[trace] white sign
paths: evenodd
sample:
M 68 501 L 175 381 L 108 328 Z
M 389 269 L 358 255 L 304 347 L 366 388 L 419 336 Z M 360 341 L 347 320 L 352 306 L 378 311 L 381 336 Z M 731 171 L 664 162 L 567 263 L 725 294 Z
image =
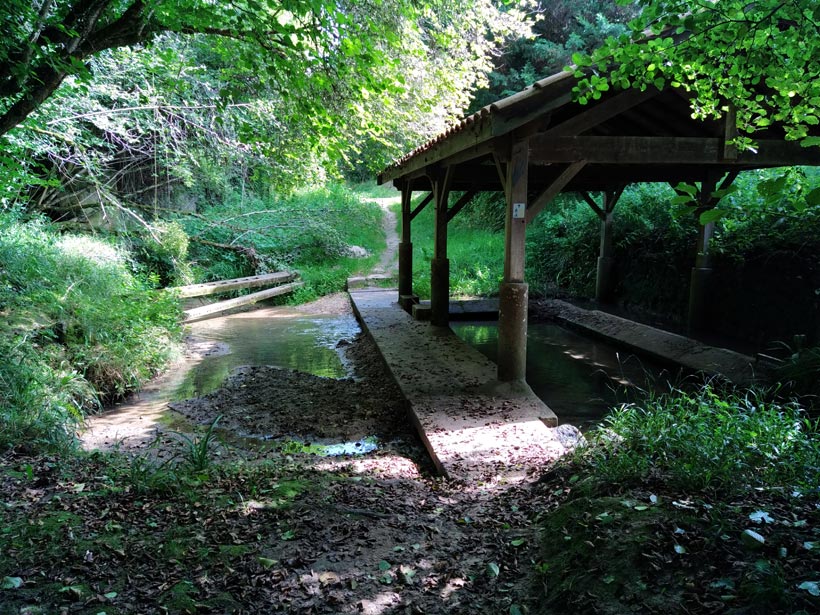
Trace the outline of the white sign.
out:
M 512 217 L 515 219 L 524 219 L 526 210 L 526 203 L 513 203 Z

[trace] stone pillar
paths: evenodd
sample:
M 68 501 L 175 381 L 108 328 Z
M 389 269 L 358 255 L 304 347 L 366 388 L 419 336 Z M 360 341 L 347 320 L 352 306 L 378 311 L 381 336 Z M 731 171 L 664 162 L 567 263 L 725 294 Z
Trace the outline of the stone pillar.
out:
M 505 282 L 500 285 L 500 302 L 498 328 L 498 380 L 506 382 L 511 381 L 524 380 L 526 373 L 527 331 L 528 283 Z
M 434 181 L 435 205 L 435 233 L 434 256 L 431 262 L 431 325 L 445 327 L 449 326 L 449 261 L 447 257 L 447 219 L 449 195 L 449 183 L 450 173 L 449 169 Z
M 526 371 L 527 319 L 528 287 L 524 280 L 526 220 L 528 177 L 528 142 L 520 141 L 513 145 L 510 162 L 508 166 L 506 191 L 507 201 L 505 232 L 505 252 L 504 279 L 500 289 L 498 340 L 498 380 L 504 382 L 525 380 Z
M 712 272 L 710 250 L 709 244 L 714 230 L 714 221 L 700 226 L 695 267 L 691 270 L 688 318 L 688 329 L 691 334 L 704 328 L 706 308 L 709 292 L 709 282 Z

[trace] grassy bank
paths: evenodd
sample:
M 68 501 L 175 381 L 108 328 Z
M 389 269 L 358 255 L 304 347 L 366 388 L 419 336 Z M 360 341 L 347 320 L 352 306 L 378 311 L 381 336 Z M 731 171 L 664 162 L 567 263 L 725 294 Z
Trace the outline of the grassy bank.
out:
M 794 405 L 769 402 L 757 392 L 722 393 L 706 388 L 692 394 L 677 392 L 621 408 L 610 416 L 604 429 L 591 435 L 592 444 L 552 475 L 555 489 L 565 489 L 565 501 L 542 518 L 544 541 L 539 570 L 544 574 L 544 614 L 572 612 L 601 613 L 647 612 L 726 613 L 811 613 L 820 608 L 820 534 L 817 529 L 820 518 L 820 439 L 817 426 Z
M 190 253 L 194 274 L 198 281 L 207 281 L 267 273 L 280 270 L 299 270 L 306 285 L 287 300 L 297 303 L 308 301 L 329 293 L 343 290 L 347 278 L 353 274 L 368 271 L 377 261 L 385 246 L 381 209 L 344 186 L 331 185 L 324 188 L 306 189 L 283 198 L 230 194 L 219 204 L 208 207 L 199 216 L 184 216 L 179 219 L 190 239 Z
M 2 212 L 0 216 L 0 354 L 0 447 L 69 447 L 75 429 L 87 412 L 95 410 L 103 400 L 116 398 L 137 387 L 163 367 L 173 349 L 178 333 L 178 305 L 173 297 L 153 289 L 150 281 L 135 272 L 136 266 L 129 254 L 102 240 L 80 235 L 59 235 L 39 219 L 25 220 L 13 212 Z

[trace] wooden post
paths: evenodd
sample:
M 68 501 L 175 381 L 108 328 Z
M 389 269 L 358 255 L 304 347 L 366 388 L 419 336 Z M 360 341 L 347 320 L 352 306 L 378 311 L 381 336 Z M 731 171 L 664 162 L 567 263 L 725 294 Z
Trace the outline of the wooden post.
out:
M 623 191 L 623 187 L 614 191 L 609 191 L 604 194 L 604 208 L 598 213 L 601 220 L 600 251 L 597 263 L 596 288 L 596 302 L 605 303 L 611 300 L 614 287 L 613 273 L 614 269 L 613 244 L 613 234 L 614 208 Z
M 408 183 L 402 184 L 401 197 L 401 239 L 398 252 L 399 268 L 399 278 L 398 282 L 399 302 L 403 309 L 411 312 L 413 303 L 418 303 L 418 297 L 413 294 L 412 274 L 413 268 L 413 248 L 411 238 L 411 212 L 412 190 Z
M 506 212 L 504 278 L 500 288 L 499 320 L 498 329 L 498 379 L 505 382 L 525 380 L 526 368 L 528 286 L 524 281 L 526 225 L 527 221 L 528 161 L 529 150 L 528 141 L 517 141 L 512 147 L 510 163 L 507 168 L 506 187 L 507 203 Z
M 709 282 L 712 273 L 710 247 L 710 243 L 714 230 L 714 222 L 702 224 L 698 221 L 699 231 L 696 249 L 696 260 L 691 272 L 688 317 L 688 330 L 690 335 L 704 329 Z M 705 211 L 715 206 L 716 200 L 711 196 L 716 187 L 716 181 L 712 178 L 707 178 L 702 182 L 697 195 L 698 207 L 696 213 L 698 217 Z
M 431 325 L 445 327 L 449 326 L 449 261 L 447 257 L 447 238 L 448 204 L 452 174 L 450 166 L 442 173 L 438 173 L 433 182 L 433 191 L 435 195 L 435 231 L 434 254 L 431 263 Z

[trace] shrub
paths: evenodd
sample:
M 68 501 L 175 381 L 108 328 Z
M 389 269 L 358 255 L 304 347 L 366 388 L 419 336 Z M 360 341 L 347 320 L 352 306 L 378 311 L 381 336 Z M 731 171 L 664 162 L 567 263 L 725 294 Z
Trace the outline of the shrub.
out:
M 797 404 L 767 401 L 763 393 L 753 390 L 721 394 L 708 385 L 696 392 L 674 391 L 665 395 L 648 398 L 645 402 L 622 405 L 605 420 L 606 429 L 593 435 L 596 444 L 581 454 L 594 475 L 604 481 L 620 484 L 645 484 L 658 479 L 670 487 L 693 491 L 710 489 L 731 492 L 762 486 L 804 486 L 813 490 L 817 488 L 816 479 L 820 470 L 820 436 L 817 422 L 808 418 Z

